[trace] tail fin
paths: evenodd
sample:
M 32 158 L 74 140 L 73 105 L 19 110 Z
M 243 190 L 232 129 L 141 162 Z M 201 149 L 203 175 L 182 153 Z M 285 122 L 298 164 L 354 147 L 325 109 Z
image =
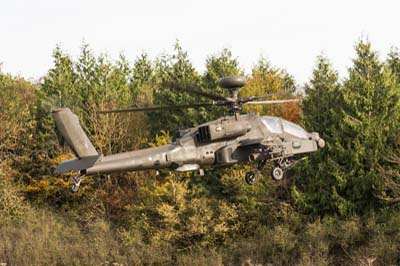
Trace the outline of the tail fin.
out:
M 61 163 L 57 168 L 55 172 L 60 173 L 67 172 L 73 170 L 75 171 L 85 169 L 93 165 L 99 156 L 99 155 L 92 144 L 80 125 L 78 117 L 68 108 L 61 108 L 53 111 L 52 114 L 55 121 L 58 129 L 74 153 L 79 159 L 79 160 L 76 159 L 69 161 Z

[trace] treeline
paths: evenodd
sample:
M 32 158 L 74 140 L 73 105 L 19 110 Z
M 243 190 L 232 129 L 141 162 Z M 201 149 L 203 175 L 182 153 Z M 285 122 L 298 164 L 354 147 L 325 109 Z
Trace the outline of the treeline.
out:
M 292 170 L 284 181 L 272 182 L 268 170 L 255 186 L 246 186 L 243 175 L 252 165 L 241 165 L 226 169 L 207 169 L 204 178 L 193 173 L 183 174 L 163 172 L 158 176 L 153 171 L 114 174 L 109 177 L 85 178 L 78 193 L 72 193 L 68 180 L 72 175 L 53 175 L 53 170 L 58 163 L 73 156 L 56 130 L 50 112 L 52 108 L 67 106 L 80 116 L 81 123 L 99 152 L 106 154 L 165 144 L 175 136 L 179 129 L 191 127 L 227 114 L 227 110 L 219 107 L 144 113 L 99 115 L 98 110 L 132 106 L 169 105 L 208 101 L 175 89 L 189 84 L 205 91 L 221 94 L 227 93 L 217 85 L 220 77 L 245 74 L 235 56 L 227 49 L 207 57 L 204 73 L 199 73 L 193 66 L 187 54 L 177 42 L 173 53 L 152 60 L 144 53 L 131 62 L 122 55 L 115 61 L 105 55 L 95 56 L 88 45 L 84 45 L 78 58 L 74 59 L 58 46 L 53 52 L 54 65 L 40 82 L 35 83 L 0 72 L 0 116 L 2 123 L 0 133 L 0 262 L 9 265 L 205 265 L 395 265 L 400 263 L 400 212 L 397 205 L 400 199 L 400 53 L 394 48 L 385 60 L 381 60 L 368 41 L 362 40 L 355 45 L 355 57 L 346 77 L 341 80 L 327 58 L 319 56 L 301 104 L 293 103 L 277 106 L 253 106 L 245 111 L 280 116 L 301 124 L 309 131 L 317 131 L 327 142 L 326 148 L 309 156 Z M 247 85 L 241 92 L 242 97 L 280 91 L 279 97 L 291 97 L 298 94 L 294 78 L 284 70 L 275 67 L 262 57 L 247 75 Z

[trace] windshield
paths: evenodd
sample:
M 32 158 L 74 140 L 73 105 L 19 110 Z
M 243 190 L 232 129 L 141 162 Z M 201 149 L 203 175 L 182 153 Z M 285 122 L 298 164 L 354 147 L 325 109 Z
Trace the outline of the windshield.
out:
M 263 116 L 261 119 L 263 123 L 267 128 L 270 132 L 274 133 L 279 134 L 283 132 L 282 130 L 281 119 L 276 117 L 267 116 Z
M 283 128 L 286 133 L 293 135 L 300 138 L 304 138 L 306 139 L 308 138 L 308 134 L 307 133 L 303 128 L 298 125 L 288 121 L 282 119 Z

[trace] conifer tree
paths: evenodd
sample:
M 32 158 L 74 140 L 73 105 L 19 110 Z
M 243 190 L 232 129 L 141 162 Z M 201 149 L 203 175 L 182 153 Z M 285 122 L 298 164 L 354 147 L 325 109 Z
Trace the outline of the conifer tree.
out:
M 381 166 L 387 164 L 386 156 L 393 151 L 395 140 L 399 135 L 398 126 L 400 121 L 399 102 L 399 95 L 397 90 L 396 79 L 385 65 L 379 61 L 377 53 L 371 49 L 371 44 L 367 41 L 362 41 L 356 45 L 357 58 L 353 61 L 354 66 L 349 71 L 349 78 L 344 82 L 343 97 L 345 103 L 343 123 L 341 125 L 342 137 L 343 159 L 348 177 L 348 183 L 343 191 L 343 196 L 355 203 L 359 211 L 367 207 L 374 207 L 378 203 L 377 199 L 382 193 L 382 177 L 379 170 Z
M 397 79 L 397 81 L 400 85 L 400 54 L 398 49 L 396 48 L 392 48 L 388 56 L 387 62 L 389 67 L 392 72 L 396 77 Z
M 142 94 L 146 94 L 146 95 L 150 92 L 152 93 L 154 85 L 155 78 L 154 73 L 154 68 L 152 63 L 148 57 L 147 53 L 144 53 L 137 57 L 134 63 L 132 71 L 131 92 L 135 99 Z
M 240 70 L 238 60 L 233 55 L 231 51 L 225 48 L 220 53 L 209 56 L 206 60 L 206 70 L 203 76 L 203 83 L 202 81 L 203 88 L 213 93 L 224 94 L 227 92 L 217 86 L 220 79 L 225 76 L 230 76 L 241 75 L 244 73 Z
M 338 73 L 332 67 L 328 59 L 323 56 L 319 56 L 310 81 L 306 86 L 303 102 L 303 110 L 302 121 L 306 129 L 311 132 L 318 132 L 322 138 L 326 141 L 326 147 L 318 152 L 309 155 L 307 160 L 301 163 L 295 172 L 294 179 L 294 185 L 292 188 L 292 194 L 295 200 L 304 210 L 316 213 L 335 211 L 342 207 L 345 200 L 338 195 L 337 191 L 343 185 L 341 167 L 336 161 L 336 156 L 339 138 L 337 130 L 341 121 L 341 106 L 343 106 L 343 101 L 341 97 L 340 84 L 338 81 Z
M 175 53 L 171 55 L 164 55 L 156 60 L 155 74 L 157 85 L 153 92 L 153 103 L 160 106 L 185 104 L 199 102 L 199 98 L 181 90 L 178 88 L 197 87 L 200 85 L 200 77 L 190 61 L 187 52 L 183 50 L 178 41 L 175 45 Z M 179 110 L 171 110 L 165 111 L 149 112 L 149 116 L 151 120 L 152 134 L 156 135 L 162 130 L 169 130 L 175 136 L 179 129 L 182 129 L 197 125 L 202 121 L 202 113 L 197 109 L 181 109 Z
M 396 147 L 396 139 L 399 134 L 399 96 L 395 77 L 388 68 L 378 58 L 377 53 L 371 49 L 371 44 L 367 41 L 361 41 L 356 46 L 356 57 L 353 61 L 353 67 L 349 69 L 349 77 L 345 81 L 342 89 L 338 90 L 334 86 L 335 76 L 322 71 L 320 76 L 315 70 L 312 82 L 321 81 L 318 77 L 327 78 L 331 83 L 327 91 L 331 91 L 310 101 L 318 90 L 307 89 L 308 97 L 304 104 L 304 112 L 305 124 L 312 129 L 319 129 L 322 136 L 327 142 L 327 147 L 319 153 L 310 155 L 310 159 L 303 166 L 305 179 L 297 179 L 297 185 L 301 186 L 307 192 L 303 194 L 297 191 L 297 187 L 293 187 L 293 195 L 299 202 L 315 211 L 335 211 L 342 215 L 358 212 L 364 212 L 379 206 L 386 193 L 383 177 L 381 173 L 382 166 L 391 168 L 388 164 L 387 155 L 392 153 Z M 318 161 L 323 163 L 318 164 L 312 159 L 321 156 Z M 323 105 L 322 111 L 318 112 L 319 103 Z M 324 64 L 319 64 L 319 68 L 324 69 Z M 326 101 L 324 97 L 333 96 Z M 314 168 L 318 171 L 310 170 Z
M 211 55 L 206 59 L 206 69 L 202 77 L 202 89 L 211 93 L 221 95 L 228 95 L 228 91 L 226 89 L 220 88 L 218 84 L 219 80 L 223 77 L 232 76 L 243 75 L 243 71 L 239 67 L 239 63 L 236 57 L 234 57 L 231 51 L 225 48 L 221 52 L 217 54 Z M 208 121 L 216 119 L 224 115 L 228 114 L 228 109 L 224 107 L 210 107 L 203 110 L 205 121 Z

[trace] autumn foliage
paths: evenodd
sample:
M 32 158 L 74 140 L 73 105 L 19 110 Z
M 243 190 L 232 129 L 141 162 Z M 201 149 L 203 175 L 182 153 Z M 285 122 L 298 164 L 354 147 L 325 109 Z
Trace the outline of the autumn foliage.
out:
M 39 82 L 32 82 L 0 72 L 0 212 L 0 265 L 149 265 L 397 265 L 400 260 L 400 213 L 397 206 L 400 201 L 400 154 L 399 150 L 400 122 L 400 55 L 394 48 L 386 61 L 381 60 L 368 41 L 361 41 L 355 46 L 356 54 L 347 78 L 340 79 L 326 57 L 318 56 L 311 79 L 304 85 L 298 84 L 290 74 L 261 58 L 247 75 L 228 49 L 209 56 L 205 63 L 205 70 L 202 74 L 194 68 L 187 53 L 177 42 L 173 54 L 164 54 L 152 61 L 144 53 L 131 62 L 122 55 L 115 61 L 105 55 L 95 56 L 88 45 L 83 45 L 80 56 L 74 59 L 58 46 L 53 52 L 54 65 Z M 328 144 L 325 149 L 310 155 L 289 172 L 285 180 L 278 182 L 271 181 L 268 168 L 254 186 L 245 185 L 243 176 L 253 165 L 237 165 L 231 168 L 208 168 L 204 177 L 194 173 L 172 173 L 168 171 L 123 173 L 85 178 L 78 193 L 71 192 L 69 180 L 74 174 L 54 175 L 53 170 L 58 163 L 73 156 L 55 128 L 50 112 L 53 107 L 67 106 L 79 115 L 82 125 L 99 152 L 107 154 L 166 144 L 174 139 L 179 129 L 195 126 L 227 114 L 224 108 L 175 110 L 168 112 L 100 115 L 97 110 L 133 106 L 166 105 L 201 102 L 208 100 L 169 88 L 166 84 L 184 85 L 191 84 L 213 93 L 226 94 L 218 85 L 219 77 L 245 74 L 248 83 L 240 92 L 242 97 L 272 93 L 270 99 L 298 98 L 300 102 L 277 105 L 254 105 L 245 107 L 245 111 L 278 116 L 300 124 L 310 131 L 318 131 Z

